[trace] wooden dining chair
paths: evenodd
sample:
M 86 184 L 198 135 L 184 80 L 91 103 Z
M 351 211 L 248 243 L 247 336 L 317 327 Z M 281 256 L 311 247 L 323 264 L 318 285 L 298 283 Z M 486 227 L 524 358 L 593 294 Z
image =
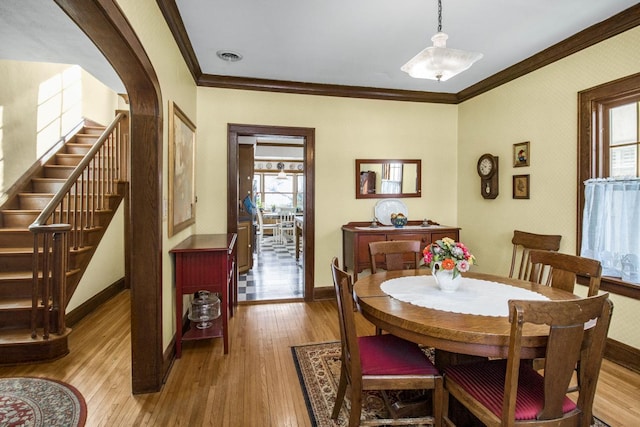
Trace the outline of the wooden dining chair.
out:
M 531 250 L 529 255 L 531 264 L 531 271 L 528 280 L 537 283 L 542 284 L 574 293 L 577 276 L 587 277 L 589 280 L 589 284 L 587 296 L 594 296 L 598 294 L 601 280 L 601 276 L 602 270 L 600 261 L 583 257 L 555 252 L 535 250 Z M 570 386 L 569 391 L 576 391 L 580 386 L 580 362 L 576 366 L 577 377 L 576 382 Z M 544 369 L 545 359 L 535 359 L 533 362 L 534 369 Z
M 382 255 L 384 259 L 385 270 L 389 271 L 400 270 L 408 268 L 418 268 L 422 255 L 422 242 L 417 240 L 396 240 L 392 241 L 377 241 L 369 243 L 369 248 L 371 267 L 371 273 L 375 274 L 378 268 L 377 261 L 378 256 Z
M 531 250 L 529 254 L 531 269 L 528 280 L 536 283 L 543 284 L 564 290 L 573 294 L 577 277 L 581 276 L 589 279 L 588 297 L 597 295 L 600 286 L 602 270 L 600 261 L 588 258 L 563 253 L 535 250 Z
M 511 326 L 507 359 L 500 359 L 450 366 L 444 369 L 444 390 L 443 421 L 448 425 L 455 425 L 448 411 L 448 402 L 451 395 L 487 426 L 572 426 L 589 427 L 592 422 L 592 407 L 613 306 L 606 293 L 598 296 L 572 300 L 549 301 L 509 300 L 509 319 Z M 545 355 L 547 363 L 543 373 L 536 371 L 527 363 L 521 363 L 522 331 L 526 323 L 537 325 L 546 325 L 550 328 Z M 581 377 L 582 384 L 576 403 L 567 396 L 567 389 L 578 359 L 582 364 Z M 585 331 L 585 324 L 592 326 Z
M 510 279 L 514 277 L 516 265 L 520 265 L 516 278 L 525 280 L 529 277 L 531 264 L 529 258 L 529 252 L 532 250 L 537 250 L 558 251 L 560 246 L 562 235 L 547 235 L 530 233 L 518 230 L 514 230 L 512 241 L 513 246 L 512 257 L 509 275 Z
M 344 403 L 348 384 L 350 388 L 351 407 L 348 426 L 353 427 L 363 424 L 370 425 L 391 425 L 426 424 L 440 426 L 442 415 L 442 400 L 443 394 L 442 377 L 437 369 L 416 344 L 390 334 L 357 337 L 356 332 L 353 296 L 350 275 L 339 268 L 337 256 L 331 262 L 332 275 L 337 301 L 341 340 L 341 370 L 336 399 L 331 418 L 336 420 Z M 432 416 L 425 415 L 402 419 L 392 405 L 387 405 L 390 415 L 388 419 L 361 420 L 361 416 L 363 393 L 367 390 L 381 390 L 387 404 L 386 390 L 432 390 Z

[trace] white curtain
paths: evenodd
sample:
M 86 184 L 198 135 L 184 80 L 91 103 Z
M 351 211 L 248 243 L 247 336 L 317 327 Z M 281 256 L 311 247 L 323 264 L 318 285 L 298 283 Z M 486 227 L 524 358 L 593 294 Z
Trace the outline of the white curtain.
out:
M 381 179 L 381 194 L 400 194 L 401 192 L 401 181 L 387 180 L 383 179 L 382 181 Z
M 638 262 L 640 255 L 640 179 L 636 178 L 624 179 L 592 179 L 585 181 L 585 204 L 583 216 L 583 228 L 581 252 L 581 256 L 600 260 L 603 267 L 603 275 L 621 277 L 623 266 L 628 270 L 630 262 L 634 264 L 634 269 L 639 269 Z

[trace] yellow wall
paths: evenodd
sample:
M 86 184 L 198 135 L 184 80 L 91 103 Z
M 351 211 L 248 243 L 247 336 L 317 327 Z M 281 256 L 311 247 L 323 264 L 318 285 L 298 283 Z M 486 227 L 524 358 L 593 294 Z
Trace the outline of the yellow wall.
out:
M 46 121 L 41 120 L 44 114 L 39 113 L 39 106 L 45 104 L 39 93 L 42 86 L 51 81 L 57 89 L 55 95 L 59 95 L 62 75 L 75 65 L 0 60 L 0 74 L 8 84 L 0 84 L 0 204 L 4 201 L 2 196 L 5 191 L 52 146 L 79 123 L 83 117 L 105 125 L 113 119 L 117 103 L 117 95 L 88 73 L 80 69 L 79 73 L 81 92 L 81 103 L 68 111 L 61 120 L 58 100 L 53 110 L 47 110 L 53 115 Z M 43 143 L 40 154 L 36 143 L 40 132 Z M 69 108 L 67 103 L 64 108 Z
M 118 3 L 129 20 L 152 63 L 161 85 L 163 126 L 163 174 L 162 178 L 163 196 L 165 203 L 168 197 L 168 145 L 169 103 L 173 102 L 198 126 L 196 119 L 196 86 L 158 7 L 154 0 L 119 0 Z M 175 289 L 173 279 L 173 261 L 167 251 L 195 232 L 195 227 L 190 227 L 169 238 L 167 231 L 167 217 L 163 214 L 163 252 L 162 269 L 163 281 L 162 285 L 163 305 L 162 312 L 163 334 L 163 348 L 167 347 L 173 338 L 176 329 L 175 314 Z M 208 213 L 196 211 L 196 219 L 201 222 L 207 221 Z M 214 222 L 224 224 L 224 218 L 209 218 Z M 144 141 L 132 141 L 132 143 L 144 143 Z
M 510 241 L 514 228 L 537 233 L 562 234 L 561 251 L 576 254 L 577 130 L 577 102 L 578 92 L 640 71 L 640 28 L 636 28 L 520 78 L 459 105 L 458 176 L 458 225 L 463 228 L 464 240 L 478 258 L 477 271 L 507 274 L 511 255 Z M 640 349 L 640 335 L 632 332 L 631 325 L 640 321 L 637 302 L 622 297 L 612 296 L 615 306 L 610 337 Z M 487 152 L 500 157 L 499 171 L 500 194 L 496 200 L 483 200 L 479 192 L 479 178 L 476 171 L 477 158 Z M 531 200 L 512 200 L 512 175 L 530 174 Z M 515 168 L 511 159 L 513 144 L 530 140 L 530 166 Z
M 422 197 L 403 199 L 408 208 L 410 219 L 429 218 L 448 225 L 456 224 L 457 176 L 457 106 L 355 99 L 204 88 L 198 88 L 198 162 L 196 167 L 198 200 L 196 226 L 198 233 L 217 233 L 226 231 L 227 169 L 227 123 L 306 127 L 315 129 L 316 192 L 315 245 L 315 287 L 331 286 L 329 263 L 333 256 L 341 256 L 342 248 L 341 226 L 351 221 L 371 221 L 377 199 L 355 199 L 355 158 L 416 158 L 422 160 Z

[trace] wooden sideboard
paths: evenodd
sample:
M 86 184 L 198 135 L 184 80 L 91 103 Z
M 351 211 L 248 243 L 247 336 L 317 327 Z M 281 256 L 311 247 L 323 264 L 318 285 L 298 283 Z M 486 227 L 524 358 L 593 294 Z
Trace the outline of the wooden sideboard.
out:
M 237 269 L 235 257 L 237 235 L 234 233 L 222 234 L 192 235 L 170 250 L 175 257 L 176 313 L 176 359 L 181 357 L 182 342 L 188 340 L 195 340 L 222 337 L 224 346 L 224 354 L 228 353 L 229 346 L 228 335 L 228 318 L 232 316 L 235 302 Z M 221 316 L 214 321 L 211 327 L 204 329 L 198 329 L 189 321 L 189 326 L 183 334 L 183 297 L 201 290 L 205 290 L 218 294 L 221 304 Z
M 371 222 L 351 222 L 342 226 L 343 242 L 343 264 L 345 269 L 353 271 L 353 280 L 357 282 L 358 274 L 371 266 L 368 243 L 373 241 L 398 240 L 420 240 L 423 248 L 435 241 L 445 237 L 449 237 L 455 240 L 459 240 L 459 228 L 439 225 L 431 225 L 423 228 L 421 221 L 410 221 L 405 227 L 399 228 L 391 226 L 370 227 Z M 380 263 L 383 269 L 385 264 L 381 258 Z

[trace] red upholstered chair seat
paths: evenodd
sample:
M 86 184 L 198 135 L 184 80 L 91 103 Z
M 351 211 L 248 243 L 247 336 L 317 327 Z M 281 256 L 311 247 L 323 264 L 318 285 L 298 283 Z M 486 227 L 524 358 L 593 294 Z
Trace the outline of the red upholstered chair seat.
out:
M 506 367 L 506 359 L 451 366 L 445 369 L 445 381 L 452 380 L 464 389 L 473 397 L 493 412 L 496 416 L 500 417 L 502 412 Z M 519 371 L 518 388 L 515 413 L 515 420 L 534 420 L 543 407 L 544 403 L 544 388 L 543 384 L 544 378 L 537 372 L 525 363 L 521 363 Z M 563 412 L 568 413 L 576 408 L 576 404 L 566 396 L 563 403 Z
M 358 337 L 358 342 L 360 353 L 361 366 L 363 375 L 439 375 L 438 371 L 428 358 L 420 349 L 416 344 L 390 334 Z

